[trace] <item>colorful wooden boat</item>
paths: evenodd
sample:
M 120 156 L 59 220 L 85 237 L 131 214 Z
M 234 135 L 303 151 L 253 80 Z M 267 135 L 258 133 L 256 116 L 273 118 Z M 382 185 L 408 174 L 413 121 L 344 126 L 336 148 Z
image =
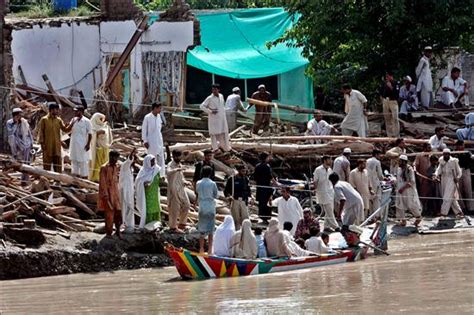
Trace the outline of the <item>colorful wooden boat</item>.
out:
M 314 256 L 291 258 L 267 259 L 259 259 L 251 260 L 223 257 L 197 253 L 184 249 L 169 245 L 165 248 L 173 261 L 178 272 L 183 279 L 200 279 L 230 277 L 253 275 L 295 270 L 356 261 L 365 257 L 368 248 L 359 247 L 340 251 L 334 254 L 325 254 L 318 256 Z

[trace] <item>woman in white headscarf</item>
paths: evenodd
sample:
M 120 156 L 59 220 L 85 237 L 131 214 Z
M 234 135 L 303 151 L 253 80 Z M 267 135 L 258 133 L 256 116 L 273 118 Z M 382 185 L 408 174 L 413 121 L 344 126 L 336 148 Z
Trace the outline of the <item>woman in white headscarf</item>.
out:
M 138 174 L 135 181 L 136 201 L 136 206 L 139 211 L 141 217 L 140 221 L 139 228 L 143 229 L 146 223 L 161 220 L 160 191 L 159 184 L 160 186 L 160 168 L 156 163 L 156 158 L 152 155 L 147 155 L 144 160 L 143 165 Z
M 291 251 L 287 245 L 284 233 L 279 228 L 279 220 L 273 217 L 269 222 L 267 229 L 264 236 L 265 243 L 267 247 L 267 253 L 268 257 L 291 257 L 292 255 Z
M 93 181 L 97 182 L 99 181 L 100 167 L 108 162 L 108 157 L 111 145 L 113 140 L 112 131 L 108 124 L 106 120 L 106 116 L 101 113 L 96 113 L 91 117 L 92 133 L 92 137 L 90 145 L 91 155 L 92 160 L 91 163 L 90 174 L 89 179 Z
M 214 236 L 214 249 L 213 253 L 218 256 L 231 257 L 232 255 L 232 239 L 235 233 L 235 227 L 233 217 L 229 215 L 225 217 L 224 221 L 216 230 Z
M 241 229 L 235 233 L 232 239 L 232 249 L 233 257 L 239 258 L 250 259 L 254 259 L 257 257 L 258 251 L 257 245 L 256 238 L 251 228 L 251 223 L 249 219 L 245 219 L 242 223 Z

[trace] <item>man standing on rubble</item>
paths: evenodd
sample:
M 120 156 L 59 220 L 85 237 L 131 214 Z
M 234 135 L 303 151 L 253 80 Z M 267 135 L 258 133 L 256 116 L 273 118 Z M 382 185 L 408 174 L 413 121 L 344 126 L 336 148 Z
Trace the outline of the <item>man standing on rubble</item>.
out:
M 354 224 L 358 225 L 362 223 L 364 219 L 364 204 L 363 200 L 361 196 L 348 182 L 339 180 L 339 177 L 335 172 L 328 176 L 333 186 L 335 194 L 334 194 L 336 202 L 339 204 L 339 213 L 341 213 L 342 219 L 342 224 L 349 226 Z
M 157 163 L 160 168 L 160 177 L 164 178 L 166 173 L 165 162 L 165 155 L 163 139 L 161 131 L 162 127 L 162 120 L 160 115 L 162 108 L 162 103 L 154 103 L 151 105 L 152 111 L 145 116 L 142 125 L 142 140 L 144 145 L 147 150 L 147 154 L 155 156 Z
M 246 167 L 242 164 L 236 166 L 237 174 L 232 176 L 227 179 L 226 185 L 224 190 L 224 194 L 230 201 L 231 214 L 234 220 L 235 228 L 237 230 L 241 229 L 242 223 L 245 219 L 249 219 L 248 207 L 247 207 L 249 198 L 251 198 L 251 191 L 247 175 L 247 171 Z
M 49 103 L 49 113 L 40 120 L 38 128 L 38 142 L 41 146 L 43 153 L 43 166 L 44 170 L 50 171 L 52 165 L 55 172 L 59 173 L 62 172 L 62 152 L 61 131 L 65 132 L 69 131 L 62 120 L 59 116 L 59 105 L 55 103 Z
M 429 61 L 432 56 L 432 47 L 426 46 L 424 49 L 423 55 L 420 60 L 416 69 L 416 75 L 418 80 L 416 89 L 417 93 L 420 93 L 420 97 L 421 103 L 423 107 L 428 108 L 432 106 L 433 99 L 432 95 L 433 87 L 433 83 L 430 66 L 430 62 Z
M 351 170 L 350 169 L 350 164 L 349 159 L 351 154 L 351 150 L 350 148 L 346 148 L 343 150 L 343 154 L 336 158 L 334 161 L 333 169 L 334 173 L 338 174 L 340 180 L 344 181 L 348 181 Z
M 8 141 L 13 159 L 23 164 L 29 164 L 31 161 L 31 152 L 33 145 L 33 137 L 31 131 L 30 126 L 27 120 L 22 117 L 22 110 L 19 108 L 14 108 L 12 112 L 12 117 L 7 123 Z M 21 183 L 22 186 L 26 186 L 29 182 L 29 178 L 28 174 L 22 174 Z
M 366 219 L 369 215 L 370 204 L 370 200 L 374 194 L 374 193 L 370 184 L 368 172 L 366 168 L 366 161 L 363 159 L 359 159 L 357 162 L 357 168 L 356 168 L 350 172 L 349 183 L 358 191 L 361 196 L 363 200 L 364 206 L 364 216 Z
M 84 110 L 84 106 L 79 105 L 74 108 L 75 112 L 75 116 L 71 121 L 68 127 L 71 131 L 70 146 L 70 157 L 72 169 L 71 174 L 87 180 L 89 174 L 89 162 L 91 158 L 89 150 L 92 137 L 92 126 L 90 120 L 83 116 Z
M 384 116 L 387 135 L 389 137 L 399 137 L 400 133 L 400 125 L 398 119 L 398 115 L 399 111 L 398 107 L 399 89 L 399 83 L 394 81 L 393 73 L 387 70 L 386 74 L 385 79 L 380 90 L 380 96 L 382 101 L 383 107 L 383 114 Z
M 246 112 L 247 110 L 243 105 L 241 98 L 241 92 L 239 87 L 234 87 L 232 90 L 233 93 L 227 97 L 226 104 L 226 116 L 229 129 L 229 133 L 236 129 L 237 125 L 237 121 L 238 113 L 239 110 Z
M 261 152 L 259 156 L 260 162 L 255 168 L 254 173 L 254 178 L 256 182 L 257 187 L 256 194 L 256 199 L 258 202 L 258 215 L 264 222 L 268 222 L 271 217 L 271 209 L 268 204 L 273 194 L 273 188 L 270 186 L 275 183 L 275 181 L 270 164 L 271 159 L 271 155 L 265 152 Z
M 457 158 L 451 157 L 451 150 L 447 148 L 443 150 L 443 156 L 439 158 L 439 164 L 435 174 L 435 179 L 441 181 L 441 190 L 443 201 L 441 208 L 441 216 L 447 216 L 451 207 L 455 215 L 459 218 L 464 217 L 463 213 L 458 202 L 459 198 L 459 181 L 462 176 L 462 172 Z
M 342 135 L 347 136 L 351 136 L 356 132 L 358 137 L 366 137 L 368 128 L 367 113 L 367 99 L 360 91 L 352 89 L 349 84 L 344 84 L 342 87 L 342 93 L 344 94 L 345 102 L 345 112 L 347 115 L 341 124 Z
M 334 229 L 338 229 L 339 227 L 334 214 L 334 190 L 332 185 L 329 180 L 329 176 L 332 172 L 331 166 L 333 162 L 329 156 L 322 156 L 322 164 L 316 168 L 313 174 L 314 183 L 316 192 L 317 201 L 325 215 L 324 222 L 324 230 Z
M 203 161 L 199 161 L 194 165 L 195 169 L 193 176 L 193 183 L 194 191 L 196 188 L 196 184 L 199 180 L 203 179 L 202 171 L 205 166 L 209 166 L 211 169 L 211 173 L 209 177 L 212 181 L 215 181 L 215 166 L 213 162 L 212 161 L 213 157 L 213 153 L 211 149 L 207 149 L 203 151 L 204 157 Z
M 272 110 L 272 106 L 259 105 L 255 104 L 256 109 L 253 130 L 253 134 L 258 134 L 259 130 L 263 129 L 264 132 L 268 131 L 271 119 Z M 265 85 L 262 84 L 258 86 L 258 91 L 254 92 L 251 98 L 257 100 L 268 102 L 272 102 L 272 96 L 266 89 Z M 249 106 L 247 109 L 254 105 L 253 103 L 249 102 Z
M 398 138 L 395 143 L 396 146 L 385 153 L 385 156 L 389 158 L 390 160 L 390 172 L 392 175 L 396 175 L 398 170 L 399 161 L 399 157 L 402 155 L 406 154 L 405 143 L 404 139 L 402 138 Z
M 380 160 L 382 155 L 381 151 L 378 149 L 374 149 L 372 153 L 372 158 L 367 159 L 366 163 L 370 184 L 373 190 L 374 194 L 370 201 L 370 208 L 372 214 L 375 211 L 381 206 L 382 192 L 382 183 L 381 183 L 384 178 Z M 376 217 L 381 217 L 380 212 Z
M 224 151 L 227 152 L 231 150 L 229 138 L 229 130 L 227 122 L 224 98 L 222 94 L 220 94 L 220 84 L 212 84 L 212 94 L 206 98 L 200 106 L 201 110 L 208 114 L 208 129 L 211 140 L 211 145 L 213 150 L 216 151 L 220 148 Z

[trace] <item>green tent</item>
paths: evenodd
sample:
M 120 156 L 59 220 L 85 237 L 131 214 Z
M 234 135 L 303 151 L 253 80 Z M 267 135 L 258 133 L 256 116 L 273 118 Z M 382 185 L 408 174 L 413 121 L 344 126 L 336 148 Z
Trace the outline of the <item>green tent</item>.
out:
M 281 103 L 300 105 L 309 107 L 313 106 L 312 80 L 304 75 L 305 69 L 309 62 L 301 56 L 302 48 L 289 47 L 285 44 L 280 44 L 269 49 L 266 44 L 277 39 L 295 23 L 295 18 L 289 14 L 282 8 L 264 8 L 262 9 L 250 9 L 215 12 L 197 12 L 196 14 L 201 24 L 201 44 L 188 52 L 187 59 L 188 65 L 212 74 L 229 78 L 247 80 L 278 76 L 278 93 L 270 91 Z M 255 90 L 255 86 L 249 86 L 248 95 Z

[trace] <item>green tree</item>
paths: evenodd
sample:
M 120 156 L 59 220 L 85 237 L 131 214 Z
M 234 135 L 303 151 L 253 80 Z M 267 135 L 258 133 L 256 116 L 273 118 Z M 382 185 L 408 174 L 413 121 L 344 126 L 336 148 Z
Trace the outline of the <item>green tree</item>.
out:
M 240 8 L 267 7 L 272 7 L 284 5 L 285 1 L 283 0 L 216 0 L 187 0 L 186 2 L 190 5 L 193 10 L 206 9 Z M 171 0 L 135 0 L 135 4 L 136 3 L 146 10 L 165 10 L 175 1 Z
M 331 91 L 338 89 L 341 83 L 345 81 L 369 94 L 375 92 L 381 78 L 386 70 L 393 70 L 398 77 L 408 74 L 413 75 L 423 47 L 427 45 L 433 46 L 435 53 L 449 46 L 459 46 L 472 52 L 474 43 L 473 28 L 473 4 L 472 0 L 341 0 L 287 0 L 284 5 L 289 12 L 300 15 L 299 22 L 278 41 L 288 41 L 303 48 L 304 54 L 312 62 L 309 71 L 316 83 Z

